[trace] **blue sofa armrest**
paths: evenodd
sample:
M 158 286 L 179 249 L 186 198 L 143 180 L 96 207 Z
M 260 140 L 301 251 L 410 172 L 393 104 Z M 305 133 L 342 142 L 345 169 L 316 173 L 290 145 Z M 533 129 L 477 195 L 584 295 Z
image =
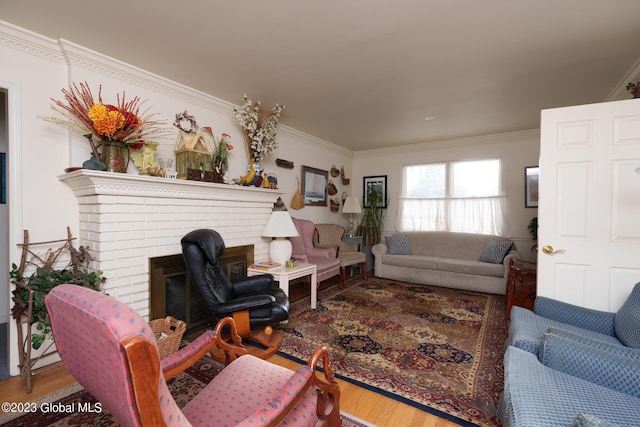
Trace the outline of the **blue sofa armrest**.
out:
M 587 329 L 610 336 L 614 336 L 615 326 L 614 321 L 615 317 L 615 313 L 601 311 L 586 308 L 559 301 L 540 296 L 535 299 L 534 312 L 540 316 L 584 329 Z
M 623 346 L 612 351 L 595 343 L 588 343 L 581 339 L 577 339 L 568 335 L 549 332 L 544 334 L 539 351 L 539 359 L 542 364 L 551 368 L 585 380 L 634 397 L 640 398 L 640 360 L 636 357 L 631 357 L 619 351 Z

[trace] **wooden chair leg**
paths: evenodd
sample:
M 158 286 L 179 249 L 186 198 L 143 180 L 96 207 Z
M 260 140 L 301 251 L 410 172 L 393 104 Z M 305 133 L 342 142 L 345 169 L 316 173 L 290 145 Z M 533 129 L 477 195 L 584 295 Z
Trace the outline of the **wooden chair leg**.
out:
M 363 278 L 366 280 L 368 280 L 366 272 L 367 272 L 367 266 L 366 261 L 364 261 L 361 266 L 362 270 Z
M 341 266 L 341 287 L 345 287 L 346 285 L 346 266 Z

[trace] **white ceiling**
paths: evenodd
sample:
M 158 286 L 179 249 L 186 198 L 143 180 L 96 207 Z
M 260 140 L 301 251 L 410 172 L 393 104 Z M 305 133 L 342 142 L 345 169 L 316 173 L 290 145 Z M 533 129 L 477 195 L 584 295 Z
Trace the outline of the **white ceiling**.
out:
M 540 109 L 603 101 L 624 83 L 623 79 L 640 57 L 640 0 L 285 0 L 254 1 L 242 0 L 113 0 L 97 2 L 70 0 L 1 0 L 0 19 L 52 38 L 62 38 L 238 105 L 244 93 L 268 107 L 278 102 L 286 105 L 285 125 L 354 150 L 361 150 L 538 128 Z

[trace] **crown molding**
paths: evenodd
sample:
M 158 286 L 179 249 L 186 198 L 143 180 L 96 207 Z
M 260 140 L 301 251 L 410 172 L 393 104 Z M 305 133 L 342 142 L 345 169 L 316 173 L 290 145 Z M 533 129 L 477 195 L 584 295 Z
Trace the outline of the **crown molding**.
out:
M 77 66 L 100 73 L 167 96 L 173 98 L 214 111 L 227 114 L 233 109 L 234 105 L 228 102 L 186 86 L 163 77 L 84 47 L 65 39 L 59 39 L 58 43 L 61 52 L 69 66 Z
M 386 148 L 358 151 L 354 153 L 354 158 L 380 157 L 386 154 L 393 155 L 404 153 L 412 154 L 440 148 L 448 148 L 484 145 L 502 144 L 507 142 L 513 143 L 530 141 L 531 137 L 540 138 L 540 129 L 532 129 L 523 131 L 477 136 L 448 140 L 444 140 Z
M 604 101 L 615 101 L 619 100 L 630 99 L 630 95 L 626 89 L 626 86 L 629 82 L 640 83 L 640 58 L 635 63 L 630 69 L 623 77 L 618 83 L 615 87 L 605 99 Z
M 61 52 L 55 40 L 30 31 L 4 21 L 0 21 L 0 44 L 7 46 L 11 48 L 25 52 L 57 62 L 65 62 L 64 56 Z

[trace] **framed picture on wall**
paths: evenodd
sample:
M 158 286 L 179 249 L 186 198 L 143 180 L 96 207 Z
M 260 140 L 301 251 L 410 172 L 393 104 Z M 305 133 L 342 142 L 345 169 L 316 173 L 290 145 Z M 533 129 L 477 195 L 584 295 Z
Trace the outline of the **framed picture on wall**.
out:
M 377 191 L 379 195 L 379 199 L 375 206 L 382 208 L 387 208 L 387 175 L 383 175 L 381 176 L 371 176 L 363 177 L 363 198 L 364 196 L 363 207 L 366 208 L 371 208 L 371 202 L 369 199 L 370 192 L 373 190 Z
M 327 193 L 328 171 L 322 170 L 307 166 L 302 166 L 302 189 L 305 205 L 310 206 L 327 206 Z
M 539 184 L 539 166 L 532 166 L 530 167 L 525 167 L 525 208 L 538 208 Z

